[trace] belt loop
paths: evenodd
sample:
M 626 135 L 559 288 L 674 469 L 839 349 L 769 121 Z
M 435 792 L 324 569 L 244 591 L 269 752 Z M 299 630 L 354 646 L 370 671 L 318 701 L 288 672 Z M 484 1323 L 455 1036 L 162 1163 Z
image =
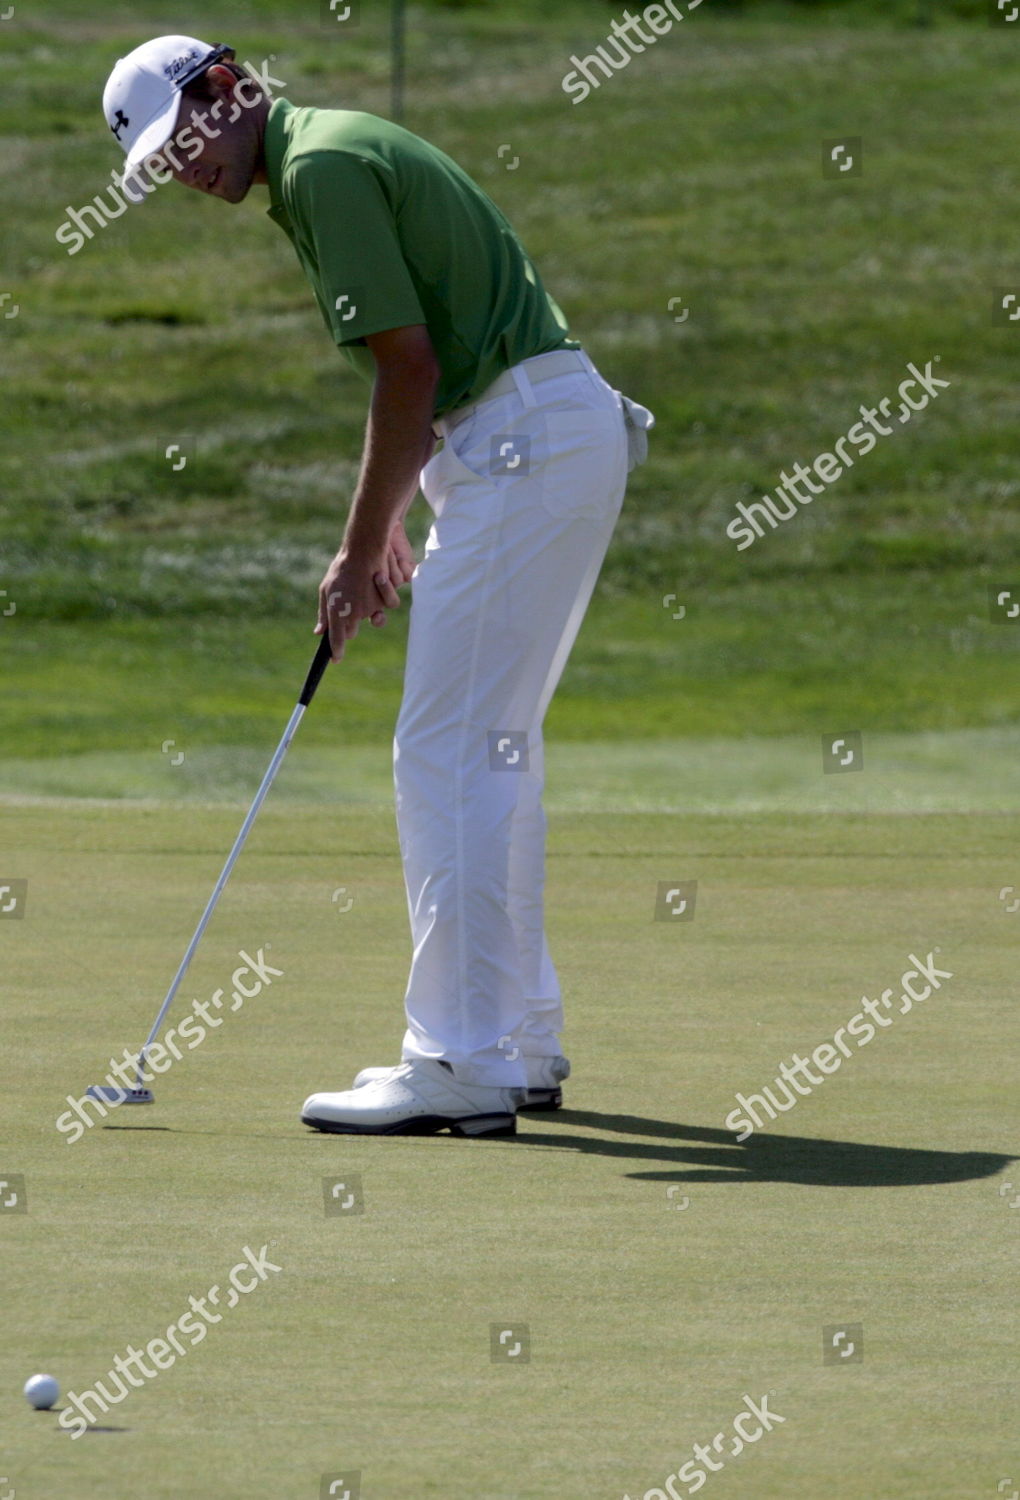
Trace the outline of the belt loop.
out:
M 525 407 L 533 407 L 537 405 L 536 398 L 527 373 L 521 365 L 513 365 L 510 371 Z

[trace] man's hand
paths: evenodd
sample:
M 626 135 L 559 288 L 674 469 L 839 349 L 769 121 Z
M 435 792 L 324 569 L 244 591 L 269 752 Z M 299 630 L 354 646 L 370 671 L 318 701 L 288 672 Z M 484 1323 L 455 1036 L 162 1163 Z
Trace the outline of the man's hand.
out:
M 344 546 L 337 554 L 326 573 L 319 589 L 319 614 L 314 633 L 320 635 L 328 630 L 332 649 L 331 659 L 334 663 L 342 660 L 346 642 L 356 636 L 362 619 L 369 619 L 374 626 L 382 626 L 386 619 L 385 609 L 399 607 L 400 601 L 389 573 L 389 546 L 380 558 L 363 555 Z
M 396 589 L 410 581 L 416 565 L 415 557 L 402 523 L 397 520 L 392 528 L 383 565 L 378 565 L 369 557 L 360 558 L 345 547 L 341 548 L 322 581 L 319 591 L 319 617 L 314 633 L 322 635 L 328 623 L 334 653 L 331 660 L 338 661 L 342 658 L 346 641 L 357 635 L 361 619 L 368 618 L 376 628 L 386 624 L 386 609 L 399 608 L 401 601 Z
M 390 533 L 387 565 L 390 582 L 395 589 L 410 581 L 416 565 L 416 560 L 405 531 L 402 521 L 397 520 Z

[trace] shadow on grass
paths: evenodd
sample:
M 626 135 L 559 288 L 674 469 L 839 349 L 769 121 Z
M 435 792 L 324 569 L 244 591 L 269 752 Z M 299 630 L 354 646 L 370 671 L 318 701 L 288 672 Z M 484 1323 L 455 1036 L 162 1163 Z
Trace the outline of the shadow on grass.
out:
M 557 1125 L 576 1126 L 624 1135 L 659 1138 L 653 1142 L 621 1141 L 563 1132 L 537 1133 L 528 1128 L 518 1134 L 518 1144 L 567 1148 L 606 1156 L 672 1163 L 672 1170 L 631 1172 L 625 1175 L 644 1180 L 718 1182 L 772 1181 L 821 1186 L 867 1187 L 928 1185 L 994 1176 L 1017 1157 L 987 1152 L 950 1152 L 756 1133 L 741 1144 L 727 1131 L 639 1117 L 563 1109 L 544 1115 L 530 1111 L 525 1118 L 540 1124 L 555 1118 Z

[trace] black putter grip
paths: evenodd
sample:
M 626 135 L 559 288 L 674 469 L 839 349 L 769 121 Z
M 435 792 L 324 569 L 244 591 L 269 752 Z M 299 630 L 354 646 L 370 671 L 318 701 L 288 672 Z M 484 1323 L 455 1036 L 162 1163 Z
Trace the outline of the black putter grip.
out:
M 307 707 L 310 703 L 318 687 L 325 670 L 331 659 L 331 650 L 328 631 L 322 636 L 298 701 L 300 705 Z

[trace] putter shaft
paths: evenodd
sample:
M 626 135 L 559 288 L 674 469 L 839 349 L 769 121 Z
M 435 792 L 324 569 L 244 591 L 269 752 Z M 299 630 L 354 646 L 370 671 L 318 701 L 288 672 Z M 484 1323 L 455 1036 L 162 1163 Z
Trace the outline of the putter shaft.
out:
M 137 1088 L 145 1089 L 144 1072 L 146 1054 L 157 1036 L 234 866 L 243 848 L 256 817 L 275 779 L 286 753 L 330 659 L 331 650 L 327 631 L 321 640 L 298 701 L 219 877 L 139 1056 L 137 1075 Z

